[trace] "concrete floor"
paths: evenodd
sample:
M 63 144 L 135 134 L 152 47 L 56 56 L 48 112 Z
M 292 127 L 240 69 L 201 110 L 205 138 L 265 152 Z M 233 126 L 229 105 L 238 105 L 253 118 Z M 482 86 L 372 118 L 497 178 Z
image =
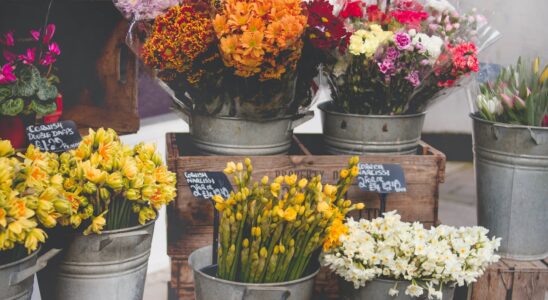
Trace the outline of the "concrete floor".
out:
M 476 224 L 476 196 L 473 164 L 466 162 L 448 162 L 446 168 L 446 178 L 445 183 L 440 186 L 439 215 L 440 221 L 444 224 L 456 226 L 468 226 Z M 170 279 L 170 269 L 164 269 L 148 275 L 145 288 L 144 300 L 162 300 L 167 299 L 167 283 Z

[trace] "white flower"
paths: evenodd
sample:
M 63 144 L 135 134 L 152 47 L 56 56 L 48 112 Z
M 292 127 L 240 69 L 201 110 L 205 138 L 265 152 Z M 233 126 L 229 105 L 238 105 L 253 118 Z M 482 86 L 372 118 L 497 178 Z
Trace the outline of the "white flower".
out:
M 477 99 L 477 105 L 479 109 L 491 115 L 493 115 L 498 116 L 502 114 L 504 110 L 504 108 L 501 102 L 495 97 L 490 98 L 486 95 L 480 94 Z
M 446 0 L 427 0 L 426 3 L 426 7 L 439 12 L 443 12 L 447 11 L 452 12 L 456 11 L 455 7 L 450 3 Z
M 424 289 L 419 286 L 414 284 L 410 284 L 406 289 L 405 294 L 410 296 L 413 297 L 418 297 L 422 295 L 424 291 L 422 290 Z
M 422 47 L 430 56 L 432 60 L 436 60 L 440 56 L 444 42 L 441 38 L 435 35 L 429 36 L 423 33 L 417 33 L 413 38 L 412 42 L 414 46 Z
M 394 297 L 398 296 L 399 292 L 399 290 L 395 288 L 390 288 L 388 294 L 390 295 L 388 296 Z

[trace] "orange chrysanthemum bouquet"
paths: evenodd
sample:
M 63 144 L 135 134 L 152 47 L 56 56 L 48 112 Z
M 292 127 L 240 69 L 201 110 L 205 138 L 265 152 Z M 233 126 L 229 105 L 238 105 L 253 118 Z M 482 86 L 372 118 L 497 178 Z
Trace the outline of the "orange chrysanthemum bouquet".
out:
M 163 86 L 168 88 L 177 103 L 182 104 L 194 114 L 234 117 L 257 120 L 294 115 L 311 104 L 310 78 L 298 78 L 298 66 L 303 48 L 303 35 L 307 22 L 307 12 L 301 0 L 182 0 L 168 5 L 145 9 L 141 4 L 134 7 L 124 7 L 124 15 L 135 17 L 128 38 L 129 45 L 136 50 L 146 65 L 152 68 Z M 146 16 L 156 16 L 146 21 Z M 143 14 L 140 10 L 148 12 Z

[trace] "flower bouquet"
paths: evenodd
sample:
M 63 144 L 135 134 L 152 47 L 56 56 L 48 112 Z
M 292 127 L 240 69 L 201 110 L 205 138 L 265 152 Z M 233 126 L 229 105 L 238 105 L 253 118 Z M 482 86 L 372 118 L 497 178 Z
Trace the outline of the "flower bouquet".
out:
M 276 177 L 272 182 L 265 176 L 258 182 L 252 182 L 253 167 L 249 158 L 242 163 L 229 162 L 224 172 L 233 176 L 238 191 L 231 193 L 230 197 L 224 198 L 218 195 L 214 196 L 215 206 L 220 214 L 218 265 L 212 275 L 220 279 L 242 284 L 252 284 L 275 283 L 281 285 L 285 282 L 300 280 L 312 280 L 320 267 L 314 265 L 322 245 L 328 246 L 338 239 L 338 231 L 345 216 L 350 212 L 365 207 L 362 203 L 354 204 L 343 198 L 358 172 L 358 157 L 350 159 L 348 167 L 340 171 L 340 178 L 336 185 L 322 184 L 320 175 L 309 180 L 304 178 L 300 179 L 296 175 Z M 196 279 L 201 280 L 202 272 L 196 264 L 196 257 L 191 254 L 190 263 L 194 269 Z M 306 291 L 302 291 L 301 297 L 292 293 L 291 297 L 299 299 L 308 299 Z M 211 299 L 205 291 L 196 289 L 197 293 L 204 292 L 203 299 Z M 313 288 L 311 284 L 304 289 Z
M 310 62 L 299 64 L 303 51 L 303 35 L 307 24 L 306 6 L 298 0 L 154 1 L 120 1 L 114 2 L 133 19 L 128 38 L 128 44 L 154 73 L 159 83 L 173 98 L 176 110 L 190 126 L 190 132 L 197 149 L 210 154 L 264 155 L 285 153 L 289 149 L 293 128 L 312 118 L 312 112 L 306 112 L 312 101 L 311 84 L 319 63 Z
M 378 1 L 337 1 L 315 0 L 309 2 L 309 13 L 307 37 L 312 46 L 323 51 L 323 69 L 329 84 L 333 101 L 320 107 L 326 114 L 326 122 L 335 122 L 331 125 L 325 124 L 326 141 L 329 146 L 347 153 L 360 152 L 360 148 L 373 152 L 366 144 L 355 144 L 355 141 L 369 141 L 380 143 L 394 143 L 403 141 L 410 145 L 398 145 L 386 152 L 397 152 L 414 153 L 422 128 L 425 110 L 434 100 L 447 93 L 471 73 L 478 71 L 478 50 L 484 48 L 498 36 L 487 24 L 484 17 L 475 13 L 461 14 L 447 0 L 412 0 Z M 362 134 L 363 122 L 372 122 L 376 119 L 381 119 L 380 129 L 369 136 Z M 395 128 L 382 128 L 389 118 L 375 116 L 393 116 L 399 123 L 389 126 Z M 348 128 L 339 129 L 342 117 L 347 117 Z M 396 128 L 406 128 L 404 133 L 400 133 Z M 361 121 L 353 125 L 351 118 Z M 371 127 L 379 127 L 375 122 Z M 388 131 L 395 136 L 387 136 Z M 416 121 L 411 124 L 411 117 Z M 369 118 L 360 116 L 374 116 Z
M 14 33 L 10 31 L 0 35 L 0 51 L 2 55 L 0 59 L 0 125 L 4 128 L 10 127 L 10 131 L 0 131 L 0 138 L 8 138 L 13 141 L 15 148 L 24 148 L 24 127 L 35 123 L 36 119 L 55 112 L 57 108 L 58 91 L 56 86 L 59 82 L 58 77 L 54 75 L 54 63 L 61 52 L 57 43 L 53 41 L 55 30 L 55 24 L 49 24 L 45 28 L 30 31 L 31 42 L 23 41 L 16 41 Z M 15 136 L 15 131 L 20 134 Z
M 530 260 L 548 257 L 548 233 L 545 229 L 545 219 L 547 214 L 546 201 L 546 183 L 548 179 L 548 116 L 548 66 L 541 69 L 540 58 L 532 60 L 519 59 L 516 65 L 501 69 L 498 75 L 474 87 L 469 94 L 477 106 L 477 112 L 472 113 L 475 163 L 478 197 L 478 223 L 487 228 L 494 234 L 503 238 L 500 251 L 502 257 Z
M 48 260 L 57 254 L 58 250 L 49 251 L 37 258 L 40 247 L 46 240 L 48 236 L 44 230 L 56 226 L 61 219 L 71 215 L 71 203 L 63 196 L 62 179 L 58 172 L 57 154 L 43 153 L 32 145 L 23 153 L 16 153 L 8 140 L 0 140 L 0 276 L 6 279 L 0 282 L 0 290 L 4 299 L 31 299 L 35 273 L 45 266 Z
M 432 299 L 442 299 L 442 295 L 452 295 L 444 288 L 456 285 L 461 286 L 475 282 L 484 272 L 488 265 L 498 261 L 499 257 L 494 254 L 500 244 L 500 238 L 488 238 L 486 229 L 481 227 L 457 228 L 443 225 L 427 230 L 419 223 L 402 222 L 400 216 L 395 212 L 390 212 L 381 217 L 371 221 L 363 219 L 358 221 L 347 219 L 344 232 L 335 244 L 322 254 L 322 264 L 328 267 L 346 281 L 353 284 L 352 299 L 389 299 L 404 293 L 410 298 L 421 297 Z M 386 289 L 381 291 L 375 290 L 380 287 Z

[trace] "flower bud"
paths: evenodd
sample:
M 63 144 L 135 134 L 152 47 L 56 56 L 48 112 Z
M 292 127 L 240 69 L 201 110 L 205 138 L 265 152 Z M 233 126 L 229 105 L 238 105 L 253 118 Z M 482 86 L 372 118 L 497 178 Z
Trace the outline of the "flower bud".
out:
M 117 172 L 115 172 L 107 176 L 106 182 L 107 186 L 113 189 L 114 190 L 118 190 L 122 188 L 123 186 L 123 179 L 121 173 Z
M 64 215 L 70 215 L 71 213 L 71 205 L 69 201 L 58 199 L 53 202 L 53 205 L 56 211 Z
M 110 200 L 111 196 L 111 194 L 108 189 L 104 188 L 100 188 L 99 190 L 99 194 L 100 198 L 104 201 Z
M 129 189 L 129 190 L 125 192 L 125 195 L 126 199 L 131 200 L 137 200 L 141 198 L 140 192 L 138 190 L 134 189 Z
M 96 193 L 97 189 L 97 186 L 92 182 L 87 182 L 84 184 L 83 191 L 86 194 L 92 194 Z

